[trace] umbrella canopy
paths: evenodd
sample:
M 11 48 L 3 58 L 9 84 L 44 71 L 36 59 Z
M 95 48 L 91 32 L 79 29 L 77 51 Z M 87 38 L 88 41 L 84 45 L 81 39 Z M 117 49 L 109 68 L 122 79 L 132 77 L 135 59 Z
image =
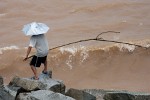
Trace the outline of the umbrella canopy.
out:
M 25 35 L 28 36 L 36 35 L 43 34 L 48 32 L 49 28 L 46 24 L 42 23 L 40 23 L 32 22 L 32 23 L 25 25 L 24 26 L 22 30 Z

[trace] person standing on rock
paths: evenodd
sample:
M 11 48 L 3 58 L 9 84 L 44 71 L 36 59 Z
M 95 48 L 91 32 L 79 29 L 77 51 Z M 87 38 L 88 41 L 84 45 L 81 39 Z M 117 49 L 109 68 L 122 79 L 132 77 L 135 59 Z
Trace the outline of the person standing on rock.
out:
M 48 42 L 44 34 L 43 33 L 44 33 L 43 30 L 46 30 L 45 33 L 47 32 L 49 28 L 48 29 L 46 25 L 45 27 L 45 23 L 43 27 L 42 25 L 44 24 L 40 23 L 34 23 L 36 22 L 29 24 L 23 28 L 24 33 L 26 33 L 26 35 L 31 35 L 30 41 L 29 44 L 27 51 L 26 57 L 24 59 L 25 62 L 27 60 L 32 49 L 33 48 L 35 48 L 37 52 L 36 53 L 33 57 L 30 63 L 31 68 L 34 74 L 34 77 L 32 77 L 36 80 L 38 80 L 39 79 L 36 68 L 41 66 L 41 64 L 44 64 L 44 68 L 42 72 L 43 74 L 47 74 L 47 57 L 49 49 Z M 30 30 L 28 29 L 30 26 Z M 31 30 L 32 28 L 32 32 Z M 42 29 L 42 32 L 41 31 Z

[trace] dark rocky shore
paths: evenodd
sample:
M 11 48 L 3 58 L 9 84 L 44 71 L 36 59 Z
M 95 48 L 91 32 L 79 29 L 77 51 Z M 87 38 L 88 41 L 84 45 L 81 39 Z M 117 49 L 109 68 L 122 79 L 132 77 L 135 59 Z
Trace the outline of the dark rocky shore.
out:
M 124 91 L 115 91 L 109 90 L 111 91 L 99 89 L 87 89 L 81 90 L 70 88 L 72 89 L 66 89 L 66 87 L 61 80 L 52 79 L 52 73 L 50 70 L 47 75 L 43 74 L 40 74 L 39 79 L 40 80 L 35 80 L 28 78 L 21 78 L 17 76 L 16 76 L 12 79 L 8 85 L 4 85 L 3 78 L 4 77 L 0 76 L 0 100 L 150 100 L 150 94 L 146 93 L 139 93 Z

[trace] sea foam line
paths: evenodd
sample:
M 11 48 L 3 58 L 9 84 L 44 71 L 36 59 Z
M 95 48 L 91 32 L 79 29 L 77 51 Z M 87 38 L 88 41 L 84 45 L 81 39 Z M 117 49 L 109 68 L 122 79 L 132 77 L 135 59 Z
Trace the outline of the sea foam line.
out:
M 2 13 L 1 12 L 0 17 L 2 17 L 6 15 L 6 13 Z
M 122 44 L 117 44 L 116 46 L 121 50 L 119 51 L 124 51 L 125 49 L 129 51 L 129 52 L 133 52 L 134 51 L 136 47 L 134 45 Z
M 74 47 L 69 48 L 65 48 L 61 47 L 60 50 L 63 55 L 64 52 L 68 52 L 72 54 L 68 56 L 70 57 L 66 60 L 66 64 L 70 67 L 71 70 L 73 68 L 72 64 L 73 60 L 72 62 L 73 58 L 73 55 L 74 57 L 79 50 L 80 52 L 80 58 L 79 56 L 80 60 L 80 63 L 83 63 L 89 56 L 87 48 L 85 46 L 81 46 L 81 44 L 79 48 L 72 46 Z
M 0 54 L 3 54 L 2 50 L 3 51 L 10 50 L 14 50 L 19 49 L 19 47 L 12 45 L 13 46 L 9 46 L 0 48 Z
M 70 52 L 71 54 L 75 55 L 75 54 L 78 50 L 78 48 L 77 48 L 73 46 L 74 47 L 68 48 L 70 47 L 66 48 L 61 47 L 60 50 L 62 54 L 66 51 L 66 52 Z

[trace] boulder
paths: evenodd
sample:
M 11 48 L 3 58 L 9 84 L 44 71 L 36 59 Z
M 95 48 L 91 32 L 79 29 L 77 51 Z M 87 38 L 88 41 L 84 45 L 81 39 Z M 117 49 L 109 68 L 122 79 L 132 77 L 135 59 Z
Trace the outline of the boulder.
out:
M 4 87 L 0 89 L 0 100 L 15 100 L 16 96 L 17 96 L 18 92 L 20 89 L 20 87 L 14 87 L 4 86 Z
M 17 87 L 17 86 L 20 87 L 26 90 L 26 91 L 33 91 L 33 90 L 38 90 L 40 86 L 42 87 L 41 85 L 43 84 L 36 80 L 27 79 L 27 78 L 19 78 L 18 76 L 16 76 L 11 80 L 11 82 L 9 83 L 9 86 L 12 86 L 13 87 L 13 86 L 16 86 Z M 45 87 L 43 86 L 43 87 Z
M 71 97 L 77 100 L 96 100 L 96 97 L 86 92 L 82 91 L 84 90 L 71 89 L 73 88 L 69 89 L 66 93 L 66 95 Z
M 60 93 L 64 94 L 65 92 L 65 90 L 66 86 L 61 82 L 63 81 L 57 80 L 51 79 L 51 78 L 46 80 L 45 81 L 43 77 L 40 82 L 43 84 L 42 87 L 40 85 L 40 89 L 43 90 L 51 90 L 51 91 Z
M 55 92 L 64 93 L 65 91 L 65 86 L 62 82 L 62 81 L 55 80 L 48 77 L 50 76 L 42 74 L 39 76 L 39 80 L 34 80 L 26 78 L 21 78 L 17 77 L 17 76 L 13 78 L 9 84 L 9 86 L 18 86 L 22 88 L 27 91 L 42 90 L 50 90 Z
M 134 92 L 129 92 L 124 90 L 120 91 L 113 90 L 109 90 L 95 89 L 86 89 L 82 91 L 89 93 L 97 98 L 95 99 L 98 100 L 150 100 L 150 94 L 148 93 Z
M 150 94 L 148 93 L 135 92 L 121 91 L 110 90 L 94 89 L 83 89 L 85 90 L 69 89 L 65 94 L 65 89 L 66 89 L 65 85 L 64 85 L 62 80 L 51 79 L 52 75 L 51 71 L 49 71 L 48 74 L 40 74 L 39 76 L 39 80 L 35 80 L 28 78 L 22 78 L 15 76 L 7 86 L 4 85 L 3 81 L 3 77 L 0 76 L 0 100 L 150 100 Z
M 47 71 L 47 74 L 44 74 L 42 73 L 38 76 L 41 78 L 47 79 L 52 78 L 52 71 Z
M 103 98 L 106 93 L 106 90 L 98 89 L 84 89 L 83 91 L 92 95 L 96 97 L 96 100 L 105 100 Z
M 59 93 L 55 93 L 51 91 L 45 90 L 39 90 L 37 91 L 33 91 L 30 93 L 20 93 L 17 98 L 16 100 L 76 100 L 72 98 Z
M 125 93 L 106 93 L 108 94 L 104 95 L 104 100 L 135 100 L 133 95 L 132 95 Z
M 4 86 L 3 85 L 3 78 L 4 77 L 0 76 L 0 87 Z
M 137 93 L 123 92 L 117 92 L 113 91 L 115 92 L 108 92 L 108 93 L 104 95 L 104 100 L 150 100 L 150 94 L 146 94 L 145 92 L 145 94 L 141 93 Z
M 52 78 L 52 71 L 48 71 L 48 74 L 49 78 Z

